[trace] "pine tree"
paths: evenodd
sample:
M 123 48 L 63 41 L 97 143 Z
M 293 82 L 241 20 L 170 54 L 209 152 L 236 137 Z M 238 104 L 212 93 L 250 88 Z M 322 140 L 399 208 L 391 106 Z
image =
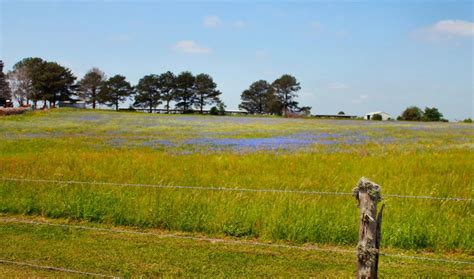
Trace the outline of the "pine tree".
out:
M 196 76 L 195 83 L 196 95 L 195 102 L 195 106 L 199 109 L 201 114 L 203 113 L 203 109 L 205 105 L 219 104 L 220 100 L 219 96 L 222 95 L 220 91 L 216 89 L 217 87 L 216 83 L 215 83 L 210 75 L 204 74 L 200 74 Z
M 189 72 L 182 72 L 176 79 L 177 91 L 175 97 L 176 102 L 176 107 L 181 108 L 185 114 L 187 112 L 190 110 L 192 104 L 194 104 L 196 96 L 195 83 L 195 77 Z
M 288 117 L 288 112 L 298 108 L 298 102 L 294 101 L 298 94 L 296 92 L 301 89 L 300 84 L 296 79 L 296 78 L 290 75 L 287 74 L 283 75 L 272 83 L 272 87 L 274 88 L 276 95 L 283 107 L 283 114 Z
M 140 79 L 136 87 L 135 86 L 136 92 L 134 106 L 145 107 L 149 109 L 149 113 L 153 113 L 153 108 L 155 108 L 161 103 L 160 88 L 161 87 L 160 82 L 159 76 L 155 75 L 147 75 Z
M 133 94 L 133 88 L 123 75 L 116 75 L 112 77 L 105 83 L 101 90 L 100 95 L 100 102 L 105 104 L 109 106 L 115 106 L 115 110 L 119 110 L 119 103 L 124 101 Z

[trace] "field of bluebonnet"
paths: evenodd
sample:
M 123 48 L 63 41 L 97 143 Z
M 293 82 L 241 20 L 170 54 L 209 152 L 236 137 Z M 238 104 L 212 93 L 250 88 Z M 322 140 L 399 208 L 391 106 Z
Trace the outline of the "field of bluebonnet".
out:
M 0 177 L 70 181 L 259 189 L 271 189 L 307 191 L 350 192 L 360 177 L 365 176 L 381 185 L 385 205 L 382 246 L 386 247 L 444 252 L 455 251 L 470 253 L 474 250 L 474 205 L 472 200 L 444 200 L 399 198 L 391 195 L 473 198 L 474 129 L 471 124 L 452 123 L 388 122 L 348 120 L 288 119 L 268 117 L 249 117 L 181 115 L 155 115 L 143 113 L 56 109 L 50 111 L 0 118 Z M 4 214 L 21 214 L 89 221 L 107 224 L 144 227 L 278 242 L 341 245 L 357 245 L 358 215 L 355 199 L 349 195 L 315 195 L 300 193 L 233 191 L 221 191 L 123 186 L 98 184 L 92 185 L 2 180 L 0 184 L 0 212 Z

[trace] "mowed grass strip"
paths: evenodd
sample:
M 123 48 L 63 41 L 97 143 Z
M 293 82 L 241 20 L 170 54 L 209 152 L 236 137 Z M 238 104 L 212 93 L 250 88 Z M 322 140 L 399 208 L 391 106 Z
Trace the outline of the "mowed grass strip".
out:
M 51 226 L 0 222 L 0 236 L 3 240 L 0 245 L 0 258 L 38 264 L 124 277 L 131 276 L 181 276 L 230 277 L 287 276 L 337 277 L 354 277 L 355 263 L 355 254 L 274 247 L 263 247 L 248 245 L 159 237 L 159 235 L 174 235 L 169 232 L 154 230 L 144 230 L 157 235 L 132 234 Z M 380 264 L 381 276 L 473 276 L 474 266 L 393 258 L 382 256 Z M 21 274 L 25 276 L 66 276 L 62 273 L 23 267 L 17 267 L 7 264 L 0 264 L 0 275 L 8 277 Z M 64 220 L 57 221 L 15 216 L 5 216 L 1 218 L 15 217 L 23 221 L 38 221 L 62 224 Z M 472 256 L 457 254 L 446 255 L 451 260 L 472 260 Z M 353 247 L 326 247 L 326 249 L 356 249 Z M 87 227 L 99 225 L 81 222 L 79 225 Z M 116 229 L 135 232 L 132 228 L 120 227 Z M 387 253 L 399 253 L 399 250 L 383 250 Z M 79 223 L 67 222 L 72 226 Z

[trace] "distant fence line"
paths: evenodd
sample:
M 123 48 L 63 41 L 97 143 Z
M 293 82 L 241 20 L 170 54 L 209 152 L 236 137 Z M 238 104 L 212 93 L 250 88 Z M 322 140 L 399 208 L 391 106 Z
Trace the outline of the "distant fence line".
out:
M 55 271 L 71 273 L 89 276 L 107 278 L 120 278 L 118 277 L 99 273 L 88 272 L 70 269 L 69 268 L 65 268 L 49 266 L 42 265 L 25 262 L 14 261 L 10 260 L 0 259 L 0 263 L 15 265 L 22 266 L 30 267 L 39 269 L 43 269 Z
M 204 114 L 210 114 L 212 110 L 191 110 L 185 111 L 181 109 L 162 109 L 152 108 L 151 111 L 152 113 L 169 114 L 184 114 L 182 113 L 197 114 L 201 113 Z M 131 107 L 133 108 L 119 108 L 119 111 L 131 111 L 146 112 L 150 112 L 150 109 L 144 108 L 137 108 Z M 248 115 L 249 113 L 245 111 L 229 110 L 223 111 L 225 113 L 223 114 L 234 115 Z
M 298 190 L 276 189 L 263 189 L 241 188 L 217 187 L 193 186 L 160 185 L 154 184 L 144 184 L 124 183 L 88 181 L 72 181 L 60 180 L 38 179 L 18 178 L 0 177 L 0 180 L 7 181 L 42 183 L 67 184 L 94 185 L 116 186 L 123 187 L 143 187 L 152 188 L 175 189 L 203 190 L 206 191 L 222 191 L 245 192 L 279 193 L 299 194 L 306 195 L 321 195 L 344 196 L 351 196 L 354 194 L 350 192 L 340 192 L 318 191 Z M 409 199 L 423 199 L 430 200 L 453 201 L 473 201 L 473 198 L 449 197 L 424 196 L 391 194 L 384 194 L 385 197 Z

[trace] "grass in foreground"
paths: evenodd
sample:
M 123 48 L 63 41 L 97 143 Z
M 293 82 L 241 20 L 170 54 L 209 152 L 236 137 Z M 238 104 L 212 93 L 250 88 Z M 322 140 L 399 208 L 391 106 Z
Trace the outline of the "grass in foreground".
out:
M 136 235 L 103 231 L 95 231 L 40 225 L 19 224 L 0 222 L 0 259 L 4 259 L 78 270 L 125 277 L 130 276 L 144 276 L 148 277 L 165 276 L 243 277 L 280 276 L 350 277 L 354 275 L 355 265 L 355 255 L 344 253 L 332 253 L 309 250 L 216 243 L 186 239 L 160 238 L 154 235 Z M 381 257 L 380 268 L 381 276 L 399 277 L 414 276 L 420 277 L 465 276 L 474 276 L 474 265 L 439 263 L 385 257 Z M 0 276 L 71 276 L 69 274 L 4 264 L 0 264 Z M 452 254 L 446 256 L 453 260 L 473 260 L 472 255 Z M 28 218 L 17 216 L 2 216 L 0 221 L 6 218 L 16 217 L 20 220 L 40 220 L 36 218 Z M 146 230 L 160 235 L 169 234 L 168 232 L 153 230 Z M 400 250 L 386 249 L 382 252 L 397 254 Z M 41 219 L 41 221 L 64 223 L 65 220 L 58 221 Z M 339 249 L 354 249 L 354 247 L 325 247 Z M 83 226 L 96 226 L 99 224 L 79 223 Z M 132 228 L 120 228 L 128 231 Z

